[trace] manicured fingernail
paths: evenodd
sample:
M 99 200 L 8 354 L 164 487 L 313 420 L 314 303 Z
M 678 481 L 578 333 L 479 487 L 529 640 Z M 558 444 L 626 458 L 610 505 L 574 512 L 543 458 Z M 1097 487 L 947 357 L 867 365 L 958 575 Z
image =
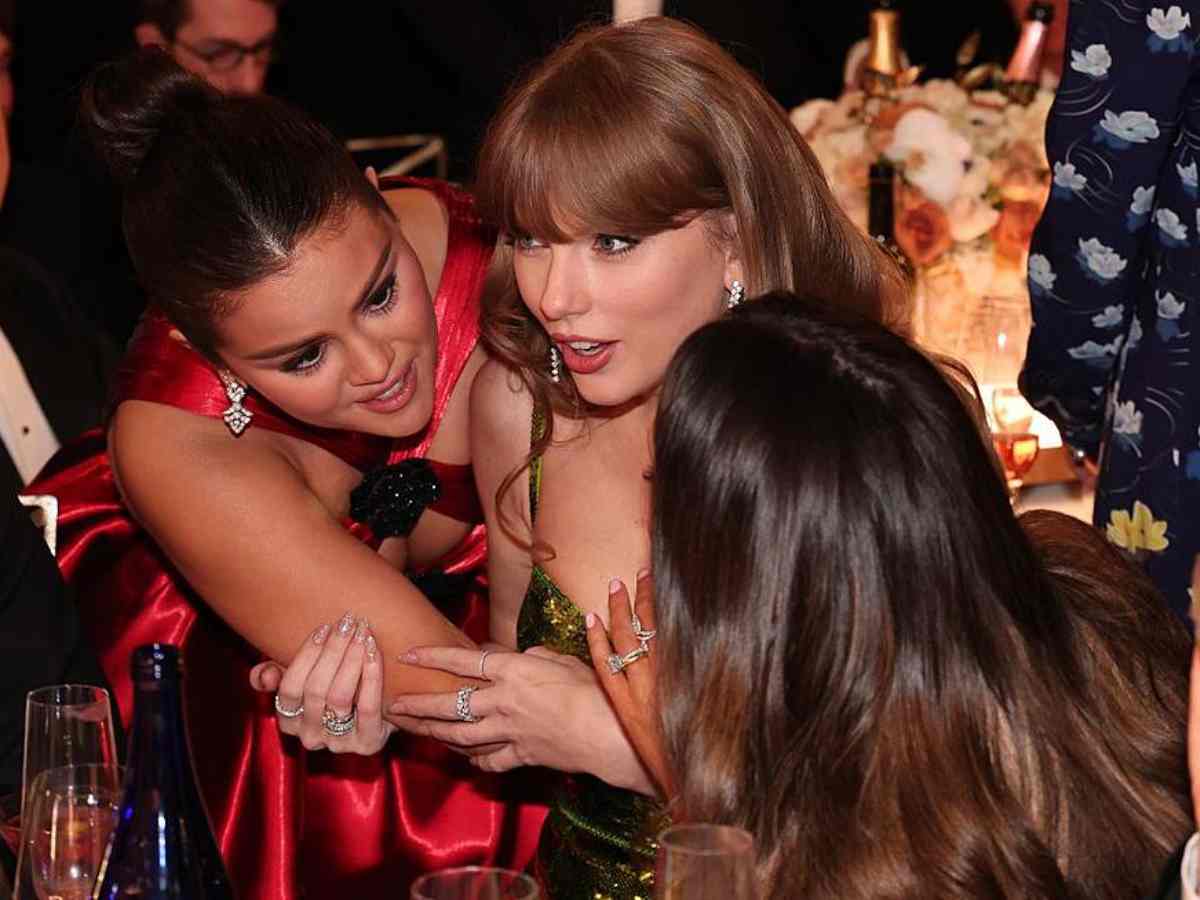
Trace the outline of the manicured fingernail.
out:
M 377 644 L 373 634 L 368 634 L 365 640 L 366 654 L 369 660 L 373 662 L 377 657 Z
M 369 629 L 369 623 L 364 619 L 358 621 L 354 637 L 354 642 L 360 644 L 365 643 Z
M 643 568 L 638 571 L 636 577 L 639 582 L 649 576 L 650 572 L 649 568 Z
M 337 630 L 339 635 L 343 637 L 349 636 L 355 627 L 355 620 L 350 612 L 346 612 L 338 623 Z
M 398 657 L 398 662 L 409 664 L 415 664 L 417 661 L 417 656 L 415 652 L 410 650 L 402 654 Z
M 585 615 L 586 627 L 589 629 L 593 628 L 596 622 L 596 618 L 595 614 L 590 612 Z
M 328 636 L 331 629 L 331 627 L 328 623 L 321 626 L 314 631 L 312 635 L 312 640 L 315 645 L 322 645 Z
M 612 595 L 618 593 L 623 586 L 622 581 L 618 578 L 612 578 L 609 583 L 609 594 Z

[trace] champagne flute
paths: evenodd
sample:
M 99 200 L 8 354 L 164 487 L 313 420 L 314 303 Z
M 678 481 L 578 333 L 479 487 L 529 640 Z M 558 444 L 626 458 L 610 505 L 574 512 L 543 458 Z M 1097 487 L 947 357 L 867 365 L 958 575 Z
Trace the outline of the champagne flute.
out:
M 34 781 L 41 772 L 72 765 L 91 764 L 105 765 L 116 772 L 117 760 L 111 707 L 108 693 L 104 688 L 88 685 L 63 684 L 32 690 L 27 696 L 21 808 L 23 816 L 27 811 L 27 801 Z
M 658 838 L 655 892 L 655 900 L 757 900 L 754 839 L 748 831 L 737 827 L 703 824 L 682 824 L 669 827 Z
M 1014 504 L 1024 478 L 1039 454 L 1039 439 L 1031 430 L 1034 410 L 1015 387 L 996 387 L 992 394 L 991 411 L 995 426 L 992 436 L 994 447 L 1003 465 L 1010 499 Z
M 108 768 L 116 778 L 117 760 L 111 708 L 107 691 L 99 687 L 88 685 L 62 684 L 34 690 L 27 694 L 22 787 L 19 805 L 20 815 L 17 829 L 20 836 L 13 896 L 21 900 L 34 897 L 34 887 L 30 880 L 30 865 L 26 829 L 32 809 L 30 801 L 36 789 L 44 787 L 39 777 L 48 771 L 72 765 L 95 765 Z
M 29 886 L 40 900 L 86 900 L 90 897 L 115 824 L 121 793 L 119 771 L 105 764 L 84 764 L 49 769 L 36 777 L 30 794 L 22 832 L 21 859 L 18 871 L 18 898 L 30 896 Z
M 427 874 L 417 879 L 411 887 L 410 900 L 540 900 L 540 891 L 533 879 L 523 873 L 499 868 L 469 866 L 442 870 Z

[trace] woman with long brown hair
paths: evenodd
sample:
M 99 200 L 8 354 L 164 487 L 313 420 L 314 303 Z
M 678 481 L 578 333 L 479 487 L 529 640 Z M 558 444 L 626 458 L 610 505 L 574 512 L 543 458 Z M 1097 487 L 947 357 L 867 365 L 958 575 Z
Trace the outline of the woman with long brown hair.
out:
M 604 610 L 611 575 L 648 560 L 649 445 L 660 383 L 672 355 L 687 335 L 739 304 L 748 293 L 784 288 L 830 298 L 873 318 L 884 318 L 905 293 L 901 277 L 889 259 L 839 212 L 812 153 L 762 85 L 707 36 L 678 21 L 658 18 L 581 30 L 514 88 L 488 130 L 475 187 L 479 211 L 505 235 L 483 311 L 483 338 L 491 356 L 472 388 L 471 419 L 476 481 L 487 519 L 492 639 L 523 653 L 421 648 L 403 660 L 489 680 L 480 690 L 399 698 L 389 709 L 396 722 L 465 749 L 487 771 L 537 764 L 571 773 L 559 791 L 538 849 L 539 873 L 550 897 L 633 898 L 650 894 L 656 830 L 661 820 L 651 783 L 609 708 L 587 661 L 584 616 Z
M 647 19 L 635 23 L 581 30 L 515 87 L 492 123 L 481 156 L 475 189 L 481 213 L 507 236 L 508 247 L 483 315 L 483 337 L 491 355 L 472 391 L 472 442 L 489 450 L 476 456 L 476 477 L 489 529 L 492 639 L 530 653 L 479 653 L 421 649 L 406 660 L 492 679 L 463 705 L 455 694 L 400 698 L 392 712 L 452 720 L 466 712 L 478 722 L 421 722 L 410 726 L 470 749 L 486 770 L 536 763 L 579 774 L 564 784 L 542 835 L 538 868 L 551 896 L 636 897 L 649 893 L 658 811 L 646 796 L 654 791 L 615 723 L 579 716 L 579 697 L 600 692 L 586 662 L 584 615 L 604 610 L 609 577 L 649 559 L 647 519 L 650 432 L 667 363 L 686 336 L 741 302 L 747 293 L 786 288 L 829 298 L 878 319 L 904 291 L 892 263 L 838 210 L 812 154 L 759 82 L 702 32 L 671 19 Z
M 666 786 L 677 819 L 741 825 L 756 834 L 763 895 L 814 898 L 1130 898 L 1144 895 L 1191 823 L 1185 740 L 1189 638 L 1142 574 L 1084 523 L 1045 511 L 1014 517 L 991 448 L 958 380 L 887 329 L 781 295 L 757 301 L 689 337 L 666 374 L 656 423 L 652 482 L 653 602 L 648 578 L 639 583 L 636 609 L 643 627 L 657 630 L 652 654 L 619 674 L 601 673 L 627 728 Z M 609 616 L 618 654 L 635 647 L 626 592 L 616 588 Z M 588 634 L 599 667 L 612 651 L 595 621 Z

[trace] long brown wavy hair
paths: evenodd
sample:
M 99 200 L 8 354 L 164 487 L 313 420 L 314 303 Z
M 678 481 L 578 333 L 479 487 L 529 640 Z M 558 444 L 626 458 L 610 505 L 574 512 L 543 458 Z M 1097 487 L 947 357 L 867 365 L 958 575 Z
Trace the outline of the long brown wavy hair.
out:
M 656 420 L 652 540 L 656 594 L 661 724 L 681 819 L 745 826 L 756 835 L 765 897 L 860 898 L 1133 898 L 1149 892 L 1163 863 L 1191 828 L 1185 735 L 1190 636 L 1141 572 L 1084 523 L 1045 510 L 1014 517 L 992 451 L 946 372 L 896 335 L 871 322 L 845 322 L 841 313 L 779 295 L 749 304 L 686 339 L 667 372 Z
M 895 314 L 907 292 L 900 270 L 840 210 L 810 149 L 760 82 L 699 29 L 669 18 L 649 18 L 626 24 L 588 27 L 578 31 L 513 87 L 489 128 L 480 153 L 475 189 L 481 214 L 509 235 L 532 235 L 552 242 L 571 239 L 565 230 L 645 235 L 679 227 L 700 212 L 730 212 L 736 233 L 716 235 L 733 243 L 744 268 L 747 293 L 786 289 L 833 299 L 877 320 Z M 588 413 L 566 371 L 557 385 L 548 376 L 549 338 L 522 302 L 512 273 L 511 252 L 501 247 L 484 302 L 482 337 L 490 353 L 520 376 L 539 410 L 579 415 Z M 532 455 L 539 455 L 553 437 L 553 416 L 548 414 L 546 428 Z M 516 473 L 499 488 L 502 495 Z

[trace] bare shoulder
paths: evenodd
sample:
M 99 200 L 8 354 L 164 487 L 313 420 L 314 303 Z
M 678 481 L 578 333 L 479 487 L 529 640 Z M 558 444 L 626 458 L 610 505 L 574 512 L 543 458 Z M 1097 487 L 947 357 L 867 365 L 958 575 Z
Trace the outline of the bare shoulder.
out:
M 415 188 L 399 188 L 385 191 L 383 196 L 389 207 L 396 216 L 402 233 L 415 252 L 422 266 L 431 294 L 435 294 L 447 256 L 449 229 L 449 213 L 445 206 L 431 191 Z
M 196 501 L 228 502 L 230 494 L 236 494 L 251 480 L 261 492 L 263 479 L 283 485 L 298 496 L 310 494 L 297 467 L 271 443 L 270 437 L 249 431 L 239 439 L 229 434 L 220 421 L 157 403 L 133 400 L 120 404 L 110 424 L 108 439 L 111 463 L 117 483 L 131 511 L 138 519 L 164 520 L 168 524 L 178 515 L 194 516 Z
M 469 405 L 475 379 L 487 360 L 487 356 L 481 345 L 477 345 L 468 359 L 453 389 L 445 411 L 429 449 L 429 455 L 440 461 L 450 463 L 466 463 L 471 461 L 469 438 Z
M 475 375 L 470 394 L 470 412 L 473 455 L 476 459 L 499 456 L 509 463 L 528 452 L 533 409 L 532 396 L 516 373 L 495 359 L 488 359 Z

